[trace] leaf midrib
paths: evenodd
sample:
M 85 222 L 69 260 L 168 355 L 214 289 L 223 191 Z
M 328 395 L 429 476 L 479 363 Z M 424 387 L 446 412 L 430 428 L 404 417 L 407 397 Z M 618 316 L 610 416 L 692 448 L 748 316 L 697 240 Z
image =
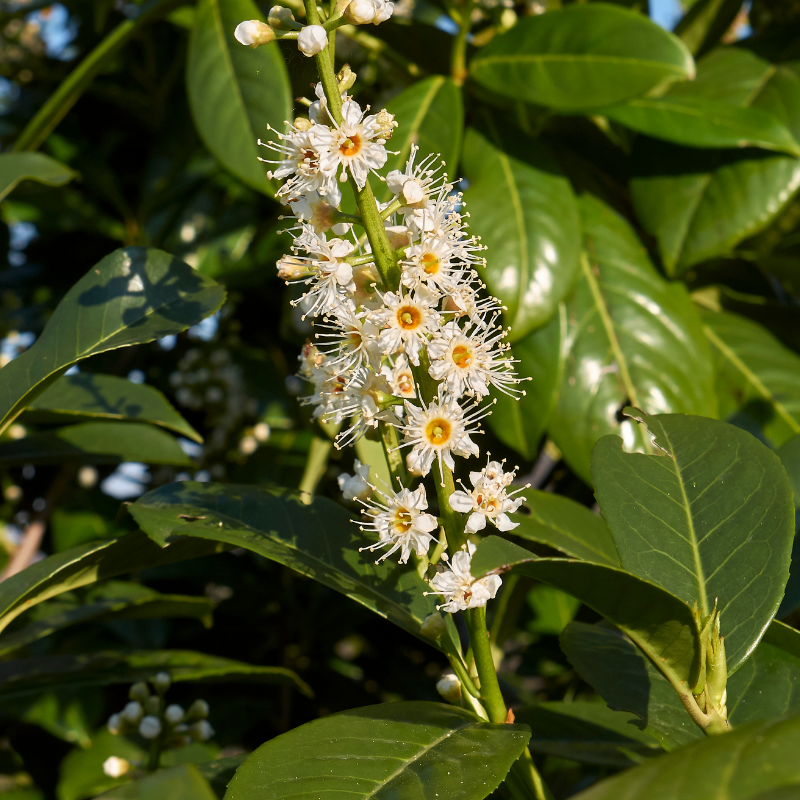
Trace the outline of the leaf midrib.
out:
M 651 67 L 669 71 L 679 75 L 687 74 L 684 68 L 664 62 L 630 57 L 610 56 L 599 56 L 591 54 L 554 54 L 526 54 L 485 56 L 475 59 L 472 66 L 473 72 L 478 68 L 491 63 L 512 63 L 550 61 L 554 62 L 561 61 L 582 61 L 624 65 L 628 66 Z

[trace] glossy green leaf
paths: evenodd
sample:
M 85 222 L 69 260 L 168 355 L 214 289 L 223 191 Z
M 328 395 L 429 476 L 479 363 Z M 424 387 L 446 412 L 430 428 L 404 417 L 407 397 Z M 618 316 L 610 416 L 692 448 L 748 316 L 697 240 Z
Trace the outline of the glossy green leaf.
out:
M 430 588 L 414 569 L 388 560 L 376 566 L 374 554 L 358 553 L 358 548 L 372 543 L 367 533 L 362 533 L 343 507 L 325 498 L 317 498 L 306 506 L 298 495 L 255 486 L 179 482 L 166 485 L 144 495 L 128 508 L 141 528 L 160 543 L 185 535 L 210 539 L 250 550 L 311 577 L 351 598 L 417 636 L 427 615 L 435 612 L 436 599 L 422 594 Z
M 548 323 L 514 343 L 511 355 L 518 360 L 517 370 L 519 374 L 532 378 L 524 385 L 525 395 L 517 399 L 498 392 L 496 406 L 487 421 L 494 434 L 505 444 L 519 453 L 527 460 L 534 459 L 558 399 L 558 392 L 566 364 L 567 350 L 565 346 L 567 326 L 566 304 L 562 302 Z
M 182 764 L 177 766 L 160 770 L 139 780 L 126 783 L 99 796 L 96 800 L 167 800 L 217 800 L 218 796 L 202 773 L 202 765 Z
M 173 563 L 226 550 L 223 545 L 198 539 L 184 538 L 161 548 L 142 532 L 138 531 L 117 539 L 109 539 L 85 544 L 39 561 L 0 583 L 0 632 L 19 615 L 35 605 L 67 591 L 99 581 L 146 568 Z
M 472 559 L 471 573 L 478 578 L 490 572 L 503 573 L 511 570 L 552 585 L 574 596 L 624 631 L 651 660 L 677 684 L 696 686 L 700 661 L 698 632 L 690 607 L 681 600 L 653 583 L 617 568 L 575 560 L 543 558 L 539 559 L 530 552 L 497 536 L 489 536 L 479 545 Z
M 620 800 L 624 798 L 645 797 L 649 800 L 750 800 L 760 791 L 794 786 L 795 793 L 800 790 L 800 765 L 795 755 L 800 744 L 800 714 L 796 713 L 783 718 L 750 724 L 726 734 L 709 738 L 684 751 L 671 753 L 601 782 L 575 796 L 575 800 Z
M 503 132 L 490 122 L 486 134 L 473 128 L 468 129 L 464 145 L 463 170 L 470 184 L 465 194 L 471 229 L 488 248 L 486 269 L 480 273 L 491 291 L 507 308 L 503 320 L 511 327 L 510 340 L 519 340 L 553 316 L 559 303 L 571 289 L 579 269 L 580 241 L 580 221 L 576 201 L 569 182 L 561 172 L 549 150 L 539 141 Z
M 793 487 L 795 503 L 796 508 L 800 508 L 800 435 L 796 435 L 784 443 L 779 449 L 777 453 L 788 475 Z
M 614 711 L 601 703 L 576 701 L 572 702 L 544 702 L 537 705 L 515 709 L 515 721 L 531 727 L 531 739 L 528 745 L 530 751 L 581 762 L 623 768 L 631 766 L 658 755 L 663 752 L 654 738 L 638 729 L 638 717 L 631 714 Z
M 711 345 L 714 357 L 717 386 L 720 403 L 720 416 L 725 420 L 740 411 L 753 418 L 762 428 L 765 435 L 774 446 L 779 446 L 800 432 L 800 357 L 785 346 L 761 325 L 733 313 L 704 311 L 702 315 L 705 333 Z
M 657 454 L 625 453 L 621 438 L 610 436 L 598 441 L 592 455 L 592 476 L 601 512 L 611 531 L 624 569 L 656 584 L 708 614 L 716 603 L 720 610 L 729 674 L 751 653 L 777 611 L 786 584 L 794 529 L 794 507 L 791 487 L 777 456 L 746 431 L 716 420 L 684 415 L 648 416 L 629 410 L 646 428 Z
M 579 503 L 561 495 L 527 488 L 524 493 L 526 500 L 525 508 L 531 512 L 512 514 L 513 521 L 520 525 L 509 532 L 511 535 L 548 545 L 571 557 L 611 566 L 619 566 L 619 559 L 614 542 L 606 524 L 601 517 Z
M 631 194 L 636 212 L 645 229 L 656 237 L 661 257 L 668 275 L 679 275 L 695 264 L 729 252 L 741 241 L 766 227 L 791 199 L 800 186 L 800 158 L 783 155 L 772 155 L 759 151 L 722 151 L 715 154 L 642 139 L 634 149 L 634 176 L 631 181 Z M 690 85 L 673 87 L 667 97 L 675 98 L 692 97 L 694 102 L 725 102 L 771 114 L 787 128 L 796 140 L 800 139 L 800 76 L 797 63 L 772 64 L 743 49 L 731 47 L 716 49 L 700 62 L 697 79 Z
M 298 791 L 298 779 L 303 793 L 317 800 L 336 800 L 345 794 L 357 800 L 427 800 L 438 796 L 450 800 L 482 800 L 498 786 L 529 740 L 529 732 L 522 726 L 484 722 L 466 710 L 429 702 L 401 702 L 345 711 L 313 721 L 275 738 L 258 748 L 240 767 L 229 786 L 224 800 L 283 800 Z
M 536 16 L 524 17 L 506 33 L 496 37 L 476 54 L 470 64 L 470 76 L 490 90 L 512 98 L 565 111 L 593 109 L 622 102 L 671 81 L 690 79 L 694 76 L 694 62 L 686 47 L 676 38 L 642 15 L 616 6 L 598 3 L 569 6 Z
M 42 153 L 32 152 L 0 153 L 0 200 L 4 199 L 21 181 L 32 180 L 51 186 L 62 186 L 74 179 L 78 175 L 73 170 L 60 162 Z
M 270 125 L 282 132 L 291 113 L 291 89 L 284 60 L 277 43 L 255 48 L 243 46 L 234 37 L 235 28 L 243 20 L 264 19 L 256 4 L 250 0 L 202 0 L 197 6 L 194 25 L 191 36 L 187 66 L 187 90 L 193 117 L 199 134 L 208 148 L 226 168 L 251 187 L 272 196 L 276 187 L 266 177 L 268 166 L 258 161 L 259 156 L 270 159 L 269 151 L 258 146 L 257 141 L 276 137 L 267 129 Z
M 115 251 L 103 259 L 67 292 L 50 318 L 44 330 L 35 344 L 4 367 L 0 373 L 0 430 L 4 429 L 29 404 L 75 363 L 89 356 L 128 345 L 148 342 L 183 330 L 215 312 L 223 304 L 224 289 L 166 252 L 148 248 L 130 247 Z
M 84 603 L 59 603 L 57 608 L 50 610 L 46 604 L 36 609 L 35 618 L 24 627 L 11 633 L 0 636 L 0 656 L 27 645 L 73 625 L 90 621 L 99 622 L 114 619 L 141 619 L 179 617 L 193 618 L 202 621 L 207 628 L 211 626 L 214 604 L 209 598 L 167 594 L 163 594 L 138 584 L 127 584 L 117 581 L 113 581 Z
M 547 584 L 536 584 L 527 593 L 526 598 L 529 605 L 534 614 L 534 619 L 528 623 L 527 628 L 530 632 L 541 634 L 558 636 L 574 618 L 581 606 L 580 601 L 563 591 Z
M 311 697 L 311 689 L 291 670 L 280 667 L 259 666 L 188 650 L 145 650 L 128 652 L 106 651 L 83 654 L 66 654 L 13 660 L 0 662 L 0 697 L 15 697 L 27 694 L 41 692 L 43 688 L 89 686 L 131 683 L 151 679 L 156 672 L 167 671 L 174 682 L 243 682 L 266 683 L 292 687 Z
M 716 416 L 717 406 L 709 347 L 705 341 L 699 315 L 683 286 L 666 282 L 654 269 L 641 242 L 626 221 L 594 197 L 586 195 L 580 201 L 586 248 L 581 275 L 568 305 L 567 360 L 556 407 L 547 430 L 569 464 L 585 481 L 590 482 L 589 467 L 591 448 L 603 434 L 620 433 L 628 445 L 643 447 L 643 437 L 634 424 L 621 418 L 619 412 L 630 402 L 650 413 L 675 412 Z
M 679 36 L 693 54 L 704 52 L 718 43 L 720 39 L 730 28 L 741 8 L 738 0 L 698 0 L 690 5 L 687 12 L 674 29 L 674 33 Z
M 82 373 L 74 375 L 63 375 L 27 406 L 22 422 L 67 422 L 85 419 L 113 419 L 152 423 L 169 429 L 197 442 L 202 442 L 202 438 L 171 404 L 162 393 L 153 387 L 110 375 Z
M 599 110 L 599 114 L 636 131 L 657 138 L 683 145 L 702 148 L 756 147 L 790 154 L 796 156 L 800 155 L 800 147 L 790 131 L 773 115 L 760 109 L 735 106 L 725 102 L 679 94 L 668 94 L 654 98 L 634 98 L 621 105 Z
M 89 463 L 113 463 L 128 461 L 158 464 L 171 464 L 190 468 L 195 464 L 184 452 L 174 437 L 162 429 L 142 423 L 100 421 L 82 423 L 64 427 L 51 432 L 34 434 L 23 438 L 0 443 L 0 464 L 6 467 L 27 464 L 42 464 L 72 462 Z

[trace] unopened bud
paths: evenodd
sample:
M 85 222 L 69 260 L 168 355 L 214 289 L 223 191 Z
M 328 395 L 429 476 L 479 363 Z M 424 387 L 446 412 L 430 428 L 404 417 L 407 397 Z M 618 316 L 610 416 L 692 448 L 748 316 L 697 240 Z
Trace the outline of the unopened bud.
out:
M 205 700 L 197 699 L 192 704 L 186 712 L 186 719 L 190 721 L 205 719 L 209 714 L 210 709 L 208 704 Z
M 126 774 L 130 768 L 130 764 L 126 759 L 115 756 L 111 756 L 103 762 L 103 770 L 104 774 L 112 778 L 119 778 Z
M 146 739 L 155 739 L 161 732 L 162 728 L 161 723 L 157 717 L 153 716 L 145 716 L 141 721 L 139 725 L 139 734 Z
M 180 705 L 172 704 L 165 709 L 164 716 L 169 723 L 173 725 L 180 723 L 184 717 L 184 710 Z
M 294 120 L 293 124 L 296 130 L 303 132 L 310 130 L 313 127 L 314 123 L 307 118 L 303 117 L 298 117 Z
M 376 8 L 376 13 L 371 23 L 375 25 L 378 25 L 387 20 L 392 16 L 394 8 L 394 3 L 383 0 L 374 0 Z
M 444 674 L 436 684 L 436 688 L 439 694 L 448 702 L 454 704 L 458 704 L 462 695 L 460 682 L 454 674 Z
M 356 25 L 367 24 L 373 21 L 376 13 L 376 7 L 373 0 L 351 0 L 346 9 L 344 15 L 349 22 Z
M 148 687 L 146 683 L 141 681 L 133 684 L 129 691 L 129 698 L 136 701 L 145 702 L 150 695 Z
M 385 109 L 382 109 L 376 116 L 376 123 L 378 127 L 376 131 L 376 137 L 387 140 L 391 138 L 394 129 L 398 124 L 395 119 L 394 115 L 389 112 Z
M 311 275 L 311 270 L 308 264 L 291 255 L 285 255 L 278 260 L 276 264 L 279 278 L 286 280 L 293 280 Z
M 240 23 L 236 28 L 234 34 L 237 41 L 244 45 L 255 47 L 268 44 L 275 40 L 276 37 L 273 28 L 261 21 L 257 20 L 251 20 Z
M 357 78 L 357 74 L 353 72 L 348 64 L 345 64 L 337 75 L 338 86 L 340 93 L 346 92 L 348 90 L 353 86 Z
M 440 614 L 436 613 L 427 616 L 420 628 L 421 634 L 428 639 L 435 640 L 444 634 L 446 630 L 446 625 L 444 620 Z
M 161 694 L 165 693 L 170 688 L 172 680 L 168 672 L 158 672 L 152 680 L 152 683 L 157 692 Z
M 404 199 L 408 205 L 419 203 L 425 198 L 425 192 L 423 187 L 418 180 L 411 178 L 404 183 L 402 189 L 402 194 Z
M 290 8 L 279 6 L 273 6 L 270 10 L 268 16 L 268 22 L 271 27 L 281 30 L 291 30 L 294 26 L 287 24 L 296 21 Z
M 161 705 L 161 701 L 159 697 L 154 695 L 155 696 L 151 696 L 145 701 L 144 706 L 146 713 L 150 715 L 157 715 L 160 713 Z
M 189 735 L 197 741 L 206 741 L 212 737 L 215 732 L 212 726 L 208 722 L 207 720 L 200 720 L 189 727 Z
M 114 735 L 119 735 L 122 731 L 122 719 L 120 714 L 116 713 L 110 716 L 107 722 L 107 728 L 110 733 Z
M 310 25 L 303 28 L 300 32 L 297 40 L 299 49 L 306 57 L 311 57 L 321 52 L 328 45 L 328 38 L 327 33 L 323 27 L 319 25 Z
M 135 724 L 139 722 L 144 715 L 144 710 L 141 704 L 137 701 L 128 702 L 121 713 L 121 716 L 124 721 L 135 725 Z

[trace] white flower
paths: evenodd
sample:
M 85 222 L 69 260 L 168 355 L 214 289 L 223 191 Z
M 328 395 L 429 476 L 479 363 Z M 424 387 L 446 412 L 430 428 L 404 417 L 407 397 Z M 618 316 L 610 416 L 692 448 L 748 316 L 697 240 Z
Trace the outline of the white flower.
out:
M 367 464 L 363 464 L 356 458 L 354 464 L 355 474 L 351 476 L 347 473 L 343 473 L 338 476 L 338 484 L 345 500 L 352 501 L 359 499 L 365 500 L 371 490 L 369 483 L 369 476 L 370 466 Z
M 502 329 L 489 327 L 482 329 L 468 326 L 462 331 L 457 322 L 451 321 L 442 327 L 434 336 L 428 346 L 428 353 L 432 361 L 429 373 L 435 380 L 444 381 L 448 391 L 457 396 L 467 393 L 473 393 L 480 397 L 488 395 L 490 384 L 509 395 L 519 394 L 520 390 L 512 388 L 523 380 L 516 377 L 513 368 L 513 360 L 505 354 L 507 348 L 495 347 L 506 334 Z
M 453 470 L 455 466 L 453 454 L 466 457 L 479 455 L 479 448 L 470 438 L 471 433 L 481 432 L 476 423 L 490 412 L 488 408 L 477 408 L 467 415 L 455 398 L 448 398 L 440 394 L 439 399 L 422 408 L 406 401 L 405 406 L 407 417 L 407 423 L 401 426 L 405 435 L 404 445 L 412 445 L 413 449 L 407 456 L 407 466 L 412 473 L 424 476 L 428 474 L 434 459 L 439 459 L 440 471 L 443 477 L 443 463 Z
M 328 318 L 333 324 L 320 324 L 316 327 L 323 328 L 325 332 L 317 333 L 317 339 L 327 339 L 326 344 L 331 348 L 323 351 L 330 360 L 331 365 L 335 365 L 341 369 L 354 369 L 360 366 L 371 366 L 374 371 L 381 371 L 381 351 L 378 340 L 378 329 L 375 323 L 363 314 L 357 314 L 351 302 L 340 306 L 333 311 L 332 317 Z
M 320 168 L 327 174 L 335 174 L 341 166 L 342 172 L 340 180 L 346 179 L 345 171 L 349 170 L 358 188 L 363 189 L 369 172 L 374 172 L 384 166 L 388 157 L 384 144 L 384 139 L 380 137 L 380 126 L 374 115 L 365 116 L 360 107 L 355 101 L 348 97 L 344 101 L 342 107 L 342 122 L 331 129 L 324 126 L 319 126 L 318 139 L 320 143 Z
M 334 224 L 334 217 L 336 210 L 335 206 L 331 205 L 327 196 L 321 196 L 316 190 L 310 190 L 299 196 L 287 199 L 296 219 L 311 225 L 318 234 L 324 233 L 331 229 L 338 235 L 342 235 L 350 229 L 350 224 Z
M 497 299 L 492 296 L 485 298 L 480 298 L 475 288 L 471 285 L 461 284 L 445 296 L 442 313 L 452 313 L 455 318 L 467 317 L 472 324 L 484 329 L 491 323 L 485 319 L 490 316 L 493 318 L 499 311 L 504 310 Z
M 335 445 L 339 449 L 354 442 L 363 436 L 369 428 L 377 428 L 380 421 L 396 425 L 398 421 L 392 406 L 382 407 L 382 403 L 387 397 L 391 397 L 391 390 L 383 375 L 378 375 L 363 368 L 356 371 L 356 375 L 346 386 L 341 399 L 337 404 L 337 412 L 325 417 L 340 422 L 345 416 L 353 416 L 354 420 L 351 426 L 337 435 Z
M 383 307 L 371 313 L 370 317 L 383 328 L 379 337 L 379 344 L 382 352 L 388 356 L 403 350 L 413 365 L 419 365 L 419 353 L 423 345 L 427 344 L 427 337 L 440 327 L 440 319 L 437 309 L 438 299 L 423 288 L 411 294 L 387 292 L 382 296 Z
M 407 358 L 403 353 L 396 357 L 392 366 L 387 365 L 382 367 L 382 372 L 387 379 L 394 395 L 409 400 L 416 397 L 416 389 L 412 370 L 410 366 Z
M 450 613 L 485 606 L 488 600 L 494 598 L 503 580 L 497 575 L 489 575 L 477 580 L 472 575 L 470 571 L 472 554 L 475 550 L 475 545 L 469 541 L 468 549 L 457 552 L 450 561 L 449 568 L 436 574 L 430 582 L 435 592 L 425 593 L 442 595 L 447 602 L 436 608 Z
M 449 238 L 430 236 L 423 236 L 420 242 L 407 248 L 406 257 L 402 262 L 402 283 L 410 288 L 416 288 L 422 285 L 441 294 L 450 292 L 467 279 L 472 277 L 471 271 L 467 271 L 459 259 L 461 255 L 460 248 Z
M 270 26 L 263 22 L 258 20 L 250 20 L 239 23 L 234 31 L 234 35 L 237 41 L 242 44 L 247 46 L 256 47 L 267 44 L 275 40 L 275 32 Z
M 184 717 L 184 710 L 180 705 L 172 704 L 165 709 L 164 716 L 169 723 L 174 725 L 180 723 Z
M 489 462 L 481 472 L 470 472 L 470 480 L 473 487 L 472 491 L 459 490 L 450 495 L 449 501 L 452 508 L 459 513 L 470 513 L 466 526 L 467 533 L 474 533 L 484 529 L 488 520 L 501 531 L 505 532 L 517 527 L 519 523 L 512 522 L 508 515 L 517 511 L 526 498 L 519 497 L 514 499 L 513 495 L 529 487 L 529 484 L 508 495 L 507 489 L 514 477 L 515 471 L 505 473 L 501 462 Z
M 461 683 L 454 673 L 444 673 L 436 684 L 437 691 L 446 701 L 454 704 L 458 704 L 462 696 Z
M 299 50 L 307 57 L 311 57 L 321 52 L 328 45 L 328 35 L 325 29 L 319 25 L 310 25 L 303 28 L 298 35 L 297 41 Z
M 149 715 L 144 717 L 139 724 L 139 734 L 146 739 L 154 739 L 160 735 L 162 728 L 161 723 L 156 716 Z
M 440 156 L 432 155 L 427 157 L 419 164 L 415 166 L 414 161 L 419 148 L 416 144 L 412 144 L 411 152 L 404 171 L 392 170 L 386 175 L 386 184 L 390 191 L 400 199 L 402 203 L 399 212 L 404 215 L 411 214 L 425 209 L 430 199 L 438 195 L 443 186 L 447 185 L 447 192 L 452 188 L 447 182 L 447 174 L 442 172 L 444 162 L 440 162 L 436 169 L 432 169 L 433 164 Z
M 367 514 L 373 517 L 373 521 L 365 525 L 379 534 L 379 541 L 372 545 L 359 548 L 359 552 L 388 546 L 390 549 L 374 563 L 379 563 L 397 551 L 401 551 L 399 563 L 406 563 L 413 549 L 419 557 L 426 554 L 433 539 L 432 532 L 439 526 L 436 518 L 432 514 L 423 513 L 428 507 L 424 484 L 418 487 L 414 492 L 404 488 L 390 496 L 382 492 L 376 492 L 386 501 L 373 500 L 365 505 Z
M 313 256 L 306 260 L 313 274 L 306 282 L 313 286 L 302 298 L 312 301 L 308 314 L 315 315 L 338 309 L 347 298 L 348 293 L 355 290 L 353 279 L 353 268 L 344 259 L 354 251 L 354 245 L 350 242 L 336 238 L 326 240 L 324 235 L 318 235 L 311 226 L 303 225 L 303 233 L 295 239 L 296 245 L 305 249 Z
M 130 770 L 130 764 L 126 759 L 113 756 L 111 756 L 103 762 L 103 771 L 105 775 L 115 779 L 123 776 Z

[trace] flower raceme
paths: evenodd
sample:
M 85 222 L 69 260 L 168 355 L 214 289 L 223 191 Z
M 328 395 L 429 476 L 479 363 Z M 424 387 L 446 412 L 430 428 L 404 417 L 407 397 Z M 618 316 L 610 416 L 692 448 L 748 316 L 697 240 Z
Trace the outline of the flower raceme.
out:
M 515 476 L 496 461 L 470 473 L 471 488 L 454 489 L 452 476 L 457 458 L 471 458 L 481 453 L 475 438 L 493 403 L 485 401 L 494 389 L 516 397 L 522 394 L 505 338 L 508 332 L 498 325 L 501 304 L 487 293 L 478 273 L 485 264 L 483 244 L 468 232 L 463 199 L 451 183 L 438 156 L 419 157 L 414 145 L 403 170 L 394 169 L 383 179 L 377 173 L 388 161 L 387 143 L 397 123 L 386 110 L 371 114 L 347 94 L 356 76 L 346 67 L 338 76 L 342 110 L 333 113 L 320 83 L 315 89 L 316 101 L 308 101 L 308 118 L 298 118 L 272 141 L 260 143 L 278 155 L 268 176 L 284 182 L 276 194 L 291 210 L 291 252 L 277 263 L 280 276 L 304 289 L 294 301 L 305 317 L 315 318 L 316 340 L 302 349 L 299 374 L 314 387 L 302 401 L 313 408 L 314 418 L 342 426 L 335 443 L 340 448 L 379 428 L 397 486 L 379 490 L 369 482 L 369 466 L 357 461 L 355 473 L 338 478 L 345 499 L 363 505 L 362 530 L 375 538 L 360 551 L 384 550 L 378 562 L 396 555 L 403 564 L 413 556 L 445 561 L 447 541 L 463 541 L 461 530 L 446 529 L 463 513 L 465 533 L 474 535 L 490 524 L 504 532 L 516 527 L 510 516 L 524 500 L 509 488 Z M 479 607 L 494 597 L 502 581 L 497 575 L 475 580 L 470 573 L 472 542 L 430 579 L 434 592 L 446 598 L 442 608 L 450 612 Z M 373 173 L 383 180 L 393 196 L 373 209 L 378 230 L 383 221 L 386 242 L 395 252 L 397 275 L 390 279 L 373 257 L 374 232 L 362 236 L 356 228 L 368 226 L 360 217 L 341 213 L 342 184 L 349 183 L 360 193 Z M 348 15 L 365 23 L 378 17 L 379 0 L 353 0 Z M 424 479 L 432 472 L 437 492 L 439 518 L 429 511 Z M 396 454 L 402 448 L 408 473 L 423 479 L 413 490 Z M 298 24 L 273 9 L 269 16 L 289 26 Z M 301 31 L 309 40 L 316 36 L 309 26 Z M 433 538 L 439 528 L 445 537 Z

